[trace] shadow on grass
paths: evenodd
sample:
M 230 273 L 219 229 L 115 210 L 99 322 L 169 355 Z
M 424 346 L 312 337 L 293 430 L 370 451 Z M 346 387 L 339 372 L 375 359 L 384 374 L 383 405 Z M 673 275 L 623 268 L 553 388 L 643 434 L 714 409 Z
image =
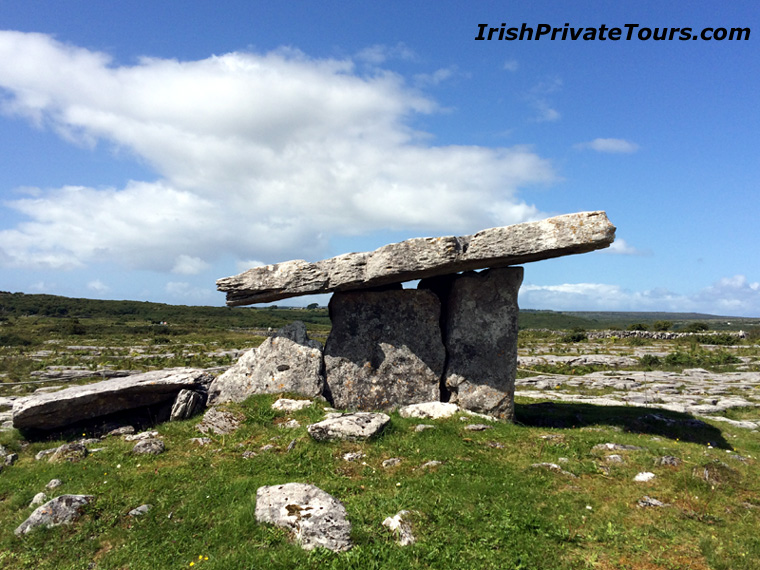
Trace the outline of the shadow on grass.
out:
M 575 428 L 598 425 L 618 426 L 627 432 L 657 435 L 671 439 L 702 444 L 724 449 L 733 449 L 722 435 L 720 430 L 688 414 L 653 408 L 642 408 L 626 406 L 601 406 L 579 403 L 566 403 L 543 402 L 534 404 L 515 404 L 515 422 L 519 425 L 535 427 L 566 428 Z

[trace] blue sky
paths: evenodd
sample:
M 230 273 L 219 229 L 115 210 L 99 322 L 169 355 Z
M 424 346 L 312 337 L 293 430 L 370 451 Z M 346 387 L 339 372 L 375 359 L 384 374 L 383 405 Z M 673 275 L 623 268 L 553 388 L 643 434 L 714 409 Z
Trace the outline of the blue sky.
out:
M 576 211 L 605 210 L 619 231 L 611 250 L 526 265 L 520 307 L 559 310 L 690 311 L 760 317 L 760 209 L 757 194 L 760 184 L 760 56 L 760 9 L 756 1 L 668 3 L 656 2 L 271 2 L 93 2 L 57 0 L 0 3 L 0 290 L 95 298 L 149 300 L 179 304 L 224 304 L 214 281 L 257 264 L 299 259 L 315 260 L 418 236 L 459 234 Z M 479 23 L 499 27 L 613 27 L 665 28 L 751 28 L 750 40 L 554 40 L 476 41 Z M 294 299 L 293 303 L 326 302 L 323 297 Z

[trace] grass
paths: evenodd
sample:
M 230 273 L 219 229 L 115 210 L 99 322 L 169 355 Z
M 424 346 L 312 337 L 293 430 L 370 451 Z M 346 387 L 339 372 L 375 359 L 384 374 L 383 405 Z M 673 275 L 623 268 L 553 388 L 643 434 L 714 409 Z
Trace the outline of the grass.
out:
M 760 447 L 755 436 L 741 429 L 726 435 L 719 426 L 679 427 L 688 417 L 663 411 L 673 424 L 645 419 L 650 410 L 555 404 L 517 405 L 517 424 L 498 424 L 484 432 L 467 432 L 459 418 L 430 422 L 392 416 L 391 426 L 376 440 L 363 443 L 319 443 L 310 439 L 304 427 L 289 431 L 277 426 L 284 414 L 270 410 L 274 397 L 260 395 L 235 408 L 248 418 L 241 429 L 204 447 L 190 446 L 187 439 L 197 436 L 197 419 L 157 426 L 168 449 L 159 457 L 133 457 L 130 443 L 110 438 L 81 463 L 55 465 L 33 459 L 37 451 L 58 445 L 62 440 L 32 442 L 26 447 L 16 432 L 2 434 L 0 442 L 21 452 L 19 460 L 0 475 L 0 568 L 112 569 L 201 568 L 499 568 L 564 569 L 587 568 L 754 568 L 760 552 L 757 530 L 760 509 L 760 483 L 756 462 Z M 256 523 L 254 513 L 257 487 L 294 481 L 312 483 L 342 500 L 349 514 L 355 546 L 349 553 L 303 552 L 283 530 Z M 15 537 L 12 530 L 30 514 L 29 501 L 53 477 L 64 481 L 59 493 L 92 493 L 97 499 L 78 523 Z M 402 509 L 412 510 L 416 545 L 397 547 L 380 522 Z M 592 446 L 611 441 L 643 448 L 625 452 L 623 464 L 610 464 Z M 304 426 L 323 417 L 319 404 L 292 415 Z M 642 509 L 635 505 L 646 494 L 672 506 Z M 674 454 L 684 462 L 679 467 L 656 467 L 656 458 Z M 577 478 L 531 466 L 543 462 L 559 463 Z M 126 513 L 145 502 L 154 505 L 147 515 L 135 519 Z M 654 471 L 658 477 L 651 483 L 632 482 L 639 471 Z M 367 456 L 359 462 L 345 462 L 341 456 L 348 451 L 363 451 Z M 705 481 L 693 473 L 715 464 L 715 480 Z M 417 433 L 413 428 L 418 423 L 436 423 L 437 429 Z M 392 456 L 403 459 L 397 467 L 383 468 L 381 463 Z M 419 469 L 429 460 L 443 461 L 437 468 Z M 258 452 L 254 458 L 243 459 L 245 449 Z M 259 451 L 264 444 L 274 444 L 274 450 Z

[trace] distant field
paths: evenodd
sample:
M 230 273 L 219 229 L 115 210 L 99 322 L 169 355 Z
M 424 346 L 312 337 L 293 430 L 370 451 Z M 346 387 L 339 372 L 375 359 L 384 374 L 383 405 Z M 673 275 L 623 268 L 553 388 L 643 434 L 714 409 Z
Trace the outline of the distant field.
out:
M 207 329 L 259 329 L 278 328 L 294 320 L 303 320 L 311 330 L 327 331 L 331 325 L 326 307 L 308 309 L 288 307 L 222 307 L 171 305 L 150 302 L 94 300 L 45 295 L 0 292 L 0 323 L 18 322 L 13 318 L 25 317 L 48 318 L 48 323 L 59 328 L 70 326 L 80 330 L 95 328 L 93 324 L 97 319 L 110 321 L 113 326 L 141 323 L 154 324 L 166 323 L 176 330 L 182 326 L 200 327 Z M 580 312 L 522 309 L 519 314 L 520 329 L 539 329 L 568 330 L 582 328 L 587 330 L 604 329 L 623 329 L 636 324 L 652 325 L 658 321 L 671 321 L 671 330 L 678 330 L 694 322 L 703 322 L 712 330 L 746 330 L 760 326 L 760 318 L 742 318 L 693 313 L 644 312 Z

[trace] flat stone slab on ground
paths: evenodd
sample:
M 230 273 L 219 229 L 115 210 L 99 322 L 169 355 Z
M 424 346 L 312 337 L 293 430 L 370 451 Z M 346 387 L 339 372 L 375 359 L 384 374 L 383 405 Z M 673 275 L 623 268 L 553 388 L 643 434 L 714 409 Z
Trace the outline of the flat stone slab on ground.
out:
M 307 429 L 311 437 L 317 441 L 340 440 L 356 441 L 369 439 L 384 429 L 390 421 L 390 417 L 382 413 L 357 412 L 355 413 L 343 414 L 337 413 L 328 415 L 328 418 L 318 423 L 309 425 Z
M 36 395 L 14 403 L 13 414 L 14 427 L 18 429 L 38 429 L 47 430 L 60 428 L 73 423 L 119 412 L 167 402 L 171 403 L 181 389 L 204 388 L 213 380 L 208 373 L 200 369 L 176 368 L 148 372 L 121 378 L 116 378 L 90 384 L 74 386 L 52 393 Z
M 298 260 L 254 268 L 236 276 L 218 279 L 217 289 L 227 293 L 227 305 L 232 306 L 268 302 L 301 295 L 367 288 L 478 269 L 510 266 L 538 260 L 591 251 L 608 247 L 615 239 L 615 229 L 603 211 L 595 211 L 563 215 L 539 221 L 483 230 L 471 236 L 453 237 L 416 238 L 384 246 L 372 252 L 350 253 L 314 263 Z
M 255 513 L 257 522 L 269 523 L 292 530 L 297 541 L 303 549 L 310 550 L 321 547 L 334 551 L 345 551 L 352 547 L 350 536 L 351 525 L 347 518 L 346 511 L 342 503 L 316 486 L 299 483 L 287 483 L 289 484 L 260 487 L 257 491 Z

